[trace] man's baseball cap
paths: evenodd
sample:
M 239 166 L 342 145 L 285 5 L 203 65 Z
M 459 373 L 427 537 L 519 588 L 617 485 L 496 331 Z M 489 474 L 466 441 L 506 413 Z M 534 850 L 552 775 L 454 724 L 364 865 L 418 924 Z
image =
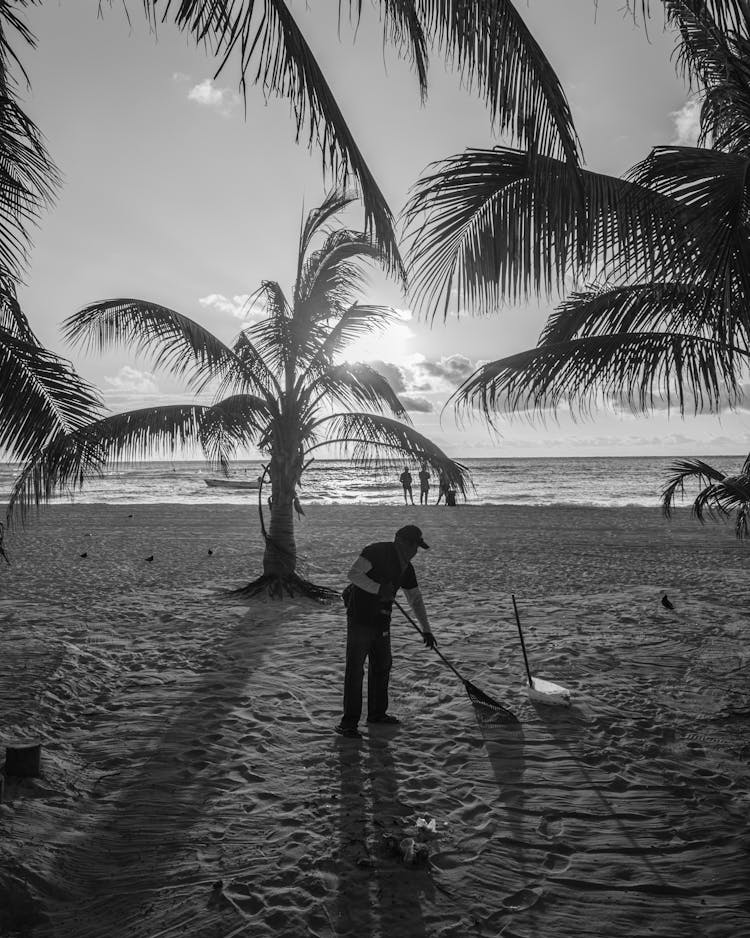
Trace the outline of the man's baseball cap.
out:
M 395 538 L 417 544 L 417 546 L 423 549 L 429 549 L 429 545 L 427 545 L 423 539 L 422 532 L 420 528 L 414 525 L 407 525 L 400 528 L 396 533 Z

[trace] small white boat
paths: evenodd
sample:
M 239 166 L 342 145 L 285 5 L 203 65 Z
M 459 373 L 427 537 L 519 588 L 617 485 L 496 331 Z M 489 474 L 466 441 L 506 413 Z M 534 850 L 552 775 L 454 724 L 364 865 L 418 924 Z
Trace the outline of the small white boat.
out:
M 218 478 L 205 478 L 204 480 L 207 486 L 216 488 L 247 489 L 253 489 L 257 490 L 260 486 L 260 479 L 254 479 Z

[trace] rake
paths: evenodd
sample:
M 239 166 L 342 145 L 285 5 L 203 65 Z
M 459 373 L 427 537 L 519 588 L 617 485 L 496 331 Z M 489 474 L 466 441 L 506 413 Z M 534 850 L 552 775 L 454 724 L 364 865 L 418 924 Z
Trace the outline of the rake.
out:
M 450 661 L 439 651 L 437 647 L 433 645 L 432 649 L 463 684 L 471 702 L 475 706 L 481 707 L 491 711 L 501 722 L 518 723 L 516 716 L 508 709 L 488 695 L 474 684 L 462 676 Z M 408 621 L 422 637 L 423 633 L 415 621 L 398 602 L 394 601 L 395 605 Z

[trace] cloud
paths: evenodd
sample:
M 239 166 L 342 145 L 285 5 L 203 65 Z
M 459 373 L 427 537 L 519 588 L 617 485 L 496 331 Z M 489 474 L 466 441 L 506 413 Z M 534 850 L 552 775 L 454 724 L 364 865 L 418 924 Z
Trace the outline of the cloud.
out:
M 476 369 L 476 364 L 464 355 L 457 354 L 443 357 L 438 361 L 425 360 L 419 363 L 417 367 L 427 376 L 441 379 L 448 383 L 451 387 L 463 382 Z
M 407 385 L 403 368 L 391 362 L 387 362 L 378 360 L 367 362 L 373 369 L 386 378 L 395 392 L 399 394 L 407 390 Z
M 399 397 L 405 408 L 409 412 L 431 413 L 435 410 L 433 404 L 425 398 L 401 394 Z
M 421 397 L 413 399 L 424 401 L 423 394 L 437 394 L 447 391 L 452 392 L 478 366 L 465 356 L 457 354 L 450 356 L 445 356 L 437 360 L 426 359 L 422 356 L 412 356 L 411 360 L 398 363 L 381 359 L 372 360 L 368 363 L 387 379 L 398 395 L 405 393 L 419 393 Z M 435 408 L 431 404 L 430 411 Z
M 231 299 L 221 294 L 210 294 L 198 299 L 199 304 L 205 308 L 212 308 L 220 312 L 238 319 L 244 320 L 250 318 L 254 314 L 262 314 L 262 310 L 253 305 L 248 305 L 250 300 L 251 294 L 234 295 Z
M 173 73 L 172 78 L 174 82 L 181 83 L 185 83 L 191 80 L 189 75 L 183 72 L 178 71 Z
M 139 370 L 125 364 L 114 377 L 105 376 L 104 381 L 106 385 L 114 391 L 129 394 L 154 394 L 159 392 L 159 387 L 152 373 Z
M 699 137 L 700 127 L 700 114 L 701 102 L 693 98 L 688 100 L 678 111 L 671 112 L 670 116 L 674 123 L 676 134 L 675 138 L 671 141 L 671 145 L 678 146 L 695 146 Z
M 192 87 L 188 93 L 188 99 L 195 102 L 200 106 L 211 108 L 218 111 L 223 116 L 229 116 L 239 103 L 240 99 L 238 94 L 229 88 L 219 88 L 214 86 L 212 79 L 208 78 Z

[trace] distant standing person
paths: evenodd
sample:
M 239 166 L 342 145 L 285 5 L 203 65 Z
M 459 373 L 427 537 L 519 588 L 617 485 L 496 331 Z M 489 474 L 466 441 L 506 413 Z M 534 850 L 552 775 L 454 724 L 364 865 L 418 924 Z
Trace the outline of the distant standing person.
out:
M 413 506 L 414 502 L 412 488 L 412 476 L 407 466 L 402 473 L 399 478 L 402 485 L 405 504 L 408 504 L 408 500 L 410 499 Z
M 449 486 L 448 479 L 444 471 L 441 470 L 439 475 L 438 494 L 436 505 L 440 503 L 443 497 L 447 499 L 447 495 Z
M 392 664 L 390 632 L 392 606 L 397 591 L 402 588 L 411 607 L 421 626 L 424 644 L 431 649 L 438 643 L 432 633 L 412 562 L 419 548 L 428 549 L 419 527 L 408 524 L 397 531 L 393 541 L 373 543 L 364 548 L 348 573 L 350 585 L 345 592 L 347 609 L 346 660 L 342 719 L 335 729 L 341 736 L 359 738 L 358 724 L 362 713 L 362 690 L 365 660 L 369 659 L 368 672 L 367 723 L 397 725 L 398 718 L 388 713 L 388 684 Z
M 420 491 L 420 504 L 427 505 L 430 485 L 430 472 L 425 463 L 423 464 L 420 473 L 419 471 Z

